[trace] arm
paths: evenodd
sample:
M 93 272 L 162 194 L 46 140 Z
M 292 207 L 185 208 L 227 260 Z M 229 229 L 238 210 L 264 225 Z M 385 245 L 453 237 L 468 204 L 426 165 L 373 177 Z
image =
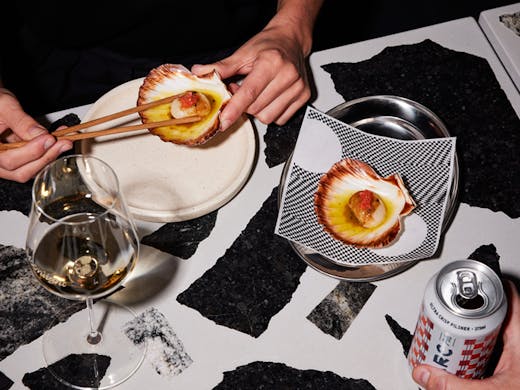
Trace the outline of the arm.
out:
M 203 65 L 195 65 L 191 70 L 196 74 L 201 75 L 216 69 L 223 79 L 236 75 L 245 75 L 240 85 L 232 83 L 229 87 L 234 95 L 221 114 L 222 129 L 225 130 L 245 112 L 253 115 L 266 124 L 274 122 L 282 126 L 311 96 L 306 69 L 306 59 L 312 49 L 312 33 L 315 21 L 324 0 L 279 0 L 277 12 L 264 29 L 249 40 L 230 56 L 213 64 Z
M 312 46 L 312 35 L 315 22 L 319 11 L 323 3 L 323 0 L 279 0 L 277 13 L 268 25 L 267 28 L 272 25 L 274 26 L 278 25 L 283 29 L 285 28 L 289 34 L 293 36 L 296 41 L 299 42 L 305 56 L 309 56 Z
M 43 127 L 30 116 L 25 113 L 15 96 L 8 90 L 2 87 L 2 83 L 0 79 L 0 142 L 14 142 L 22 140 L 32 140 L 28 144 L 20 148 L 4 151 L 0 151 L 0 178 L 21 182 L 26 182 L 31 178 L 45 165 L 56 158 L 59 154 L 72 148 L 72 143 L 69 141 L 62 141 L 56 142 L 55 138 L 49 134 Z

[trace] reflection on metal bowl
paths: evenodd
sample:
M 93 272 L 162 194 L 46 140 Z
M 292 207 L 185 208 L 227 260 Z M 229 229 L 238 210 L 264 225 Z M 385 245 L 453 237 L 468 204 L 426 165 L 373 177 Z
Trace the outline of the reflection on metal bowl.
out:
M 372 134 L 404 140 L 416 140 L 449 137 L 450 135 L 446 127 L 440 119 L 430 110 L 418 103 L 402 97 L 385 95 L 369 96 L 343 103 L 329 110 L 327 114 L 340 120 L 358 129 Z M 370 264 L 359 266 L 347 266 L 341 265 L 316 252 L 297 243 L 289 241 L 296 253 L 310 266 L 323 274 L 344 280 L 364 282 L 384 279 L 402 272 L 417 263 L 416 261 L 386 264 Z M 455 156 L 453 175 L 453 180 L 443 223 L 443 232 L 447 229 L 453 217 L 457 203 L 459 172 L 457 156 Z M 285 166 L 281 177 L 280 188 L 282 188 L 286 179 L 291 160 L 290 157 Z M 281 202 L 281 190 L 278 199 L 279 205 Z

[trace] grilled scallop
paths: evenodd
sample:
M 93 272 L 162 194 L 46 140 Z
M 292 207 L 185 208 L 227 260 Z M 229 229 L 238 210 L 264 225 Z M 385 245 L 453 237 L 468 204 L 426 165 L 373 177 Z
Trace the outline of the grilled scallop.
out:
M 407 215 L 415 208 L 416 204 L 409 194 L 400 176 L 395 174 L 385 178 L 380 177 L 369 165 L 361 161 L 347 158 L 334 164 L 330 170 L 320 179 L 314 198 L 314 206 L 318 221 L 323 226 L 324 230 L 334 238 L 346 244 L 361 247 L 380 248 L 388 245 L 395 240 L 401 229 L 401 217 Z
M 170 96 L 177 95 L 172 103 L 164 104 L 140 112 L 142 122 L 146 123 L 197 116 L 202 117 L 198 122 L 179 124 L 149 129 L 151 133 L 160 137 L 163 141 L 189 145 L 198 145 L 207 141 L 219 131 L 220 127 L 219 114 L 232 96 L 226 86 L 215 71 L 203 76 L 198 77 L 182 65 L 174 64 L 164 64 L 150 71 L 139 89 L 138 105 L 144 104 Z

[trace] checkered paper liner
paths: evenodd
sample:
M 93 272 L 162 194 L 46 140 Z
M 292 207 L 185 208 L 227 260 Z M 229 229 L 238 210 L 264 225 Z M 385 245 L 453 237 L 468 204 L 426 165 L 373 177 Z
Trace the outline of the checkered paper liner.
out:
M 313 108 L 308 106 L 300 131 L 282 190 L 282 198 L 275 233 L 314 251 L 337 263 L 344 265 L 384 264 L 419 260 L 433 256 L 438 247 L 452 183 L 455 160 L 455 137 L 420 140 L 402 140 L 370 134 L 359 130 Z M 314 209 L 314 196 L 320 178 L 338 161 L 347 157 L 362 161 L 372 166 L 382 178 L 399 172 L 417 205 L 413 212 L 403 219 L 403 233 L 388 247 L 379 249 L 359 248 L 345 244 L 331 237 L 318 222 Z

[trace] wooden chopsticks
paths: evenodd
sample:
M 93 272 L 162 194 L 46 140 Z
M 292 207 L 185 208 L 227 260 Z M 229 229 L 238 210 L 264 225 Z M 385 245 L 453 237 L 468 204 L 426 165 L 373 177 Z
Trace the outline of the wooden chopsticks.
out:
M 127 109 L 76 125 L 55 131 L 51 134 L 58 139 L 65 139 L 73 141 L 107 135 L 152 128 L 177 124 L 183 124 L 195 122 L 203 119 L 198 116 L 194 116 L 157 122 L 146 123 L 142 124 L 110 128 L 102 130 L 82 133 L 77 133 L 78 131 L 103 123 L 157 106 L 163 104 L 170 103 L 180 95 L 175 95 L 160 99 L 152 102 Z M 27 144 L 28 140 L 12 143 L 4 143 L 0 144 L 0 151 L 8 150 L 20 147 Z

